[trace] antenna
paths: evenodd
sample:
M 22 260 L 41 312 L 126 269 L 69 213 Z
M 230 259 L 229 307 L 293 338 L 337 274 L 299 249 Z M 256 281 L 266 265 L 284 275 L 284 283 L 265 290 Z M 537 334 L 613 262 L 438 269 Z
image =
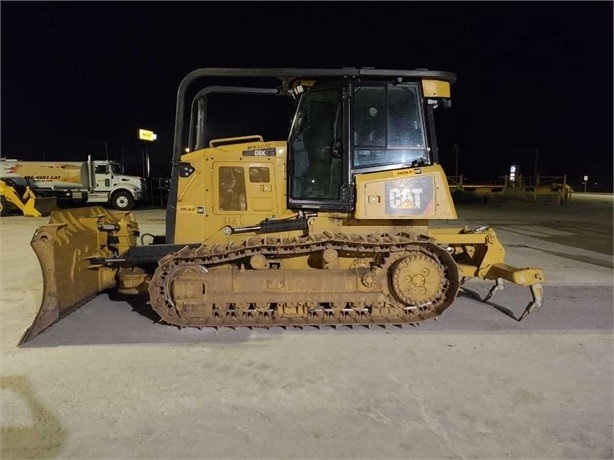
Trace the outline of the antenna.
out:
M 111 174 L 111 178 L 113 178 L 113 169 L 109 162 L 109 156 L 107 144 L 107 142 L 105 139 L 104 144 L 105 142 L 105 146 L 106 164 L 107 172 Z

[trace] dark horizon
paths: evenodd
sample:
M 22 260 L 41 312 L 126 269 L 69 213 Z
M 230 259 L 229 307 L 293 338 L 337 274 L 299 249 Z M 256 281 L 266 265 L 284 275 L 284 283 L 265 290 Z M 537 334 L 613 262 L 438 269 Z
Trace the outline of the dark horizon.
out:
M 105 159 L 105 142 L 111 159 L 126 161 L 127 172 L 140 174 L 140 154 L 146 146 L 151 156 L 152 175 L 169 175 L 177 85 L 188 72 L 200 67 L 286 67 L 337 68 L 349 66 L 404 69 L 425 68 L 454 72 L 459 77 L 452 89 L 452 109 L 438 111 L 436 119 L 441 161 L 448 175 L 455 175 L 455 144 L 460 145 L 459 172 L 472 181 L 490 180 L 505 175 L 510 164 L 518 164 L 525 175 L 533 175 L 536 156 L 539 175 L 567 175 L 569 183 L 578 184 L 585 175 L 603 191 L 612 191 L 613 162 L 612 117 L 612 2 L 150 2 L 7 2 L 2 2 L 2 157 L 36 160 L 80 160 L 89 154 Z M 232 130 L 232 123 L 237 122 L 237 135 L 258 133 L 284 140 L 288 122 L 256 107 L 244 108 L 234 107 L 217 123 L 221 130 Z M 136 137 L 138 127 L 158 133 L 158 142 L 145 144 Z

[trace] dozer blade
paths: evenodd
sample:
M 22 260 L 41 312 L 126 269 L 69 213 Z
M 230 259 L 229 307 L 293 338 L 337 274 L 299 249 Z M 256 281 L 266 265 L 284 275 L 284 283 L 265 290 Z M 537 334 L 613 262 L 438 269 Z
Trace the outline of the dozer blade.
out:
M 31 245 L 37 256 L 41 267 L 44 285 L 41 305 L 33 322 L 20 340 L 19 346 L 28 341 L 57 321 L 81 306 L 100 292 L 114 286 L 116 269 L 101 264 L 101 259 L 106 259 L 123 252 L 132 245 L 138 232 L 136 223 L 131 213 L 111 213 L 100 207 L 88 207 L 84 208 L 58 211 L 52 213 L 48 224 L 38 228 L 31 241 Z

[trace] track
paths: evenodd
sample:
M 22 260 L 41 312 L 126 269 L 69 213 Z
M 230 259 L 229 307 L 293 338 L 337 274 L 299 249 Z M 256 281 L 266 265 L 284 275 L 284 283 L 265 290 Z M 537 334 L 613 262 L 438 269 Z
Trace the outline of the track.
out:
M 150 303 L 164 322 L 183 327 L 242 327 L 353 325 L 400 325 L 420 322 L 438 316 L 453 303 L 459 288 L 458 269 L 450 254 L 427 237 L 405 233 L 392 235 L 388 234 L 358 235 L 325 232 L 320 234 L 291 238 L 255 237 L 222 246 L 191 248 L 187 247 L 161 259 L 149 285 Z

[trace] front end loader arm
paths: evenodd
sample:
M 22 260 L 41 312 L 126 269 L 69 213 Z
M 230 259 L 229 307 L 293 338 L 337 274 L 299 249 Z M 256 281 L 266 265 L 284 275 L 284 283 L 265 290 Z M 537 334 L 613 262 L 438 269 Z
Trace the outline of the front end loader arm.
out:
M 59 210 L 56 197 L 41 197 L 34 193 L 28 185 L 22 199 L 24 206 L 22 210 L 25 216 L 40 217 L 47 217 L 55 210 Z
M 41 305 L 33 322 L 20 340 L 19 345 L 31 339 L 52 324 L 70 313 L 101 292 L 115 286 L 117 269 L 104 264 L 103 260 L 116 257 L 122 254 L 130 247 L 135 245 L 138 234 L 138 226 L 131 212 L 111 213 L 101 207 L 88 207 L 77 209 L 54 211 L 50 218 L 49 223 L 38 228 L 31 241 L 31 245 L 37 256 L 41 267 L 43 278 L 43 292 Z
M 543 302 L 543 289 L 542 284 L 545 279 L 543 269 L 534 267 L 518 268 L 504 263 L 505 251 L 503 246 L 496 236 L 495 231 L 488 227 L 479 227 L 472 230 L 467 227 L 462 228 L 442 228 L 429 230 L 429 236 L 435 238 L 439 244 L 446 246 L 457 263 L 462 282 L 474 277 L 496 281 L 494 285 L 483 299 L 476 293 L 464 288 L 460 288 L 482 301 L 487 302 L 498 291 L 502 290 L 504 286 L 503 281 L 507 281 L 517 285 L 529 286 L 532 298 L 517 321 L 520 321 L 529 314 L 542 306 Z
M 46 217 L 50 215 L 53 210 L 59 209 L 57 205 L 57 198 L 53 197 L 37 197 L 30 187 L 26 185 L 26 192 L 21 196 L 18 194 L 14 187 L 8 184 L 4 180 L 0 180 L 0 194 L 3 198 L 3 202 L 10 206 L 11 209 L 18 209 L 25 217 Z M 8 210 L 3 210 L 0 205 L 0 210 L 3 214 L 8 212 Z

